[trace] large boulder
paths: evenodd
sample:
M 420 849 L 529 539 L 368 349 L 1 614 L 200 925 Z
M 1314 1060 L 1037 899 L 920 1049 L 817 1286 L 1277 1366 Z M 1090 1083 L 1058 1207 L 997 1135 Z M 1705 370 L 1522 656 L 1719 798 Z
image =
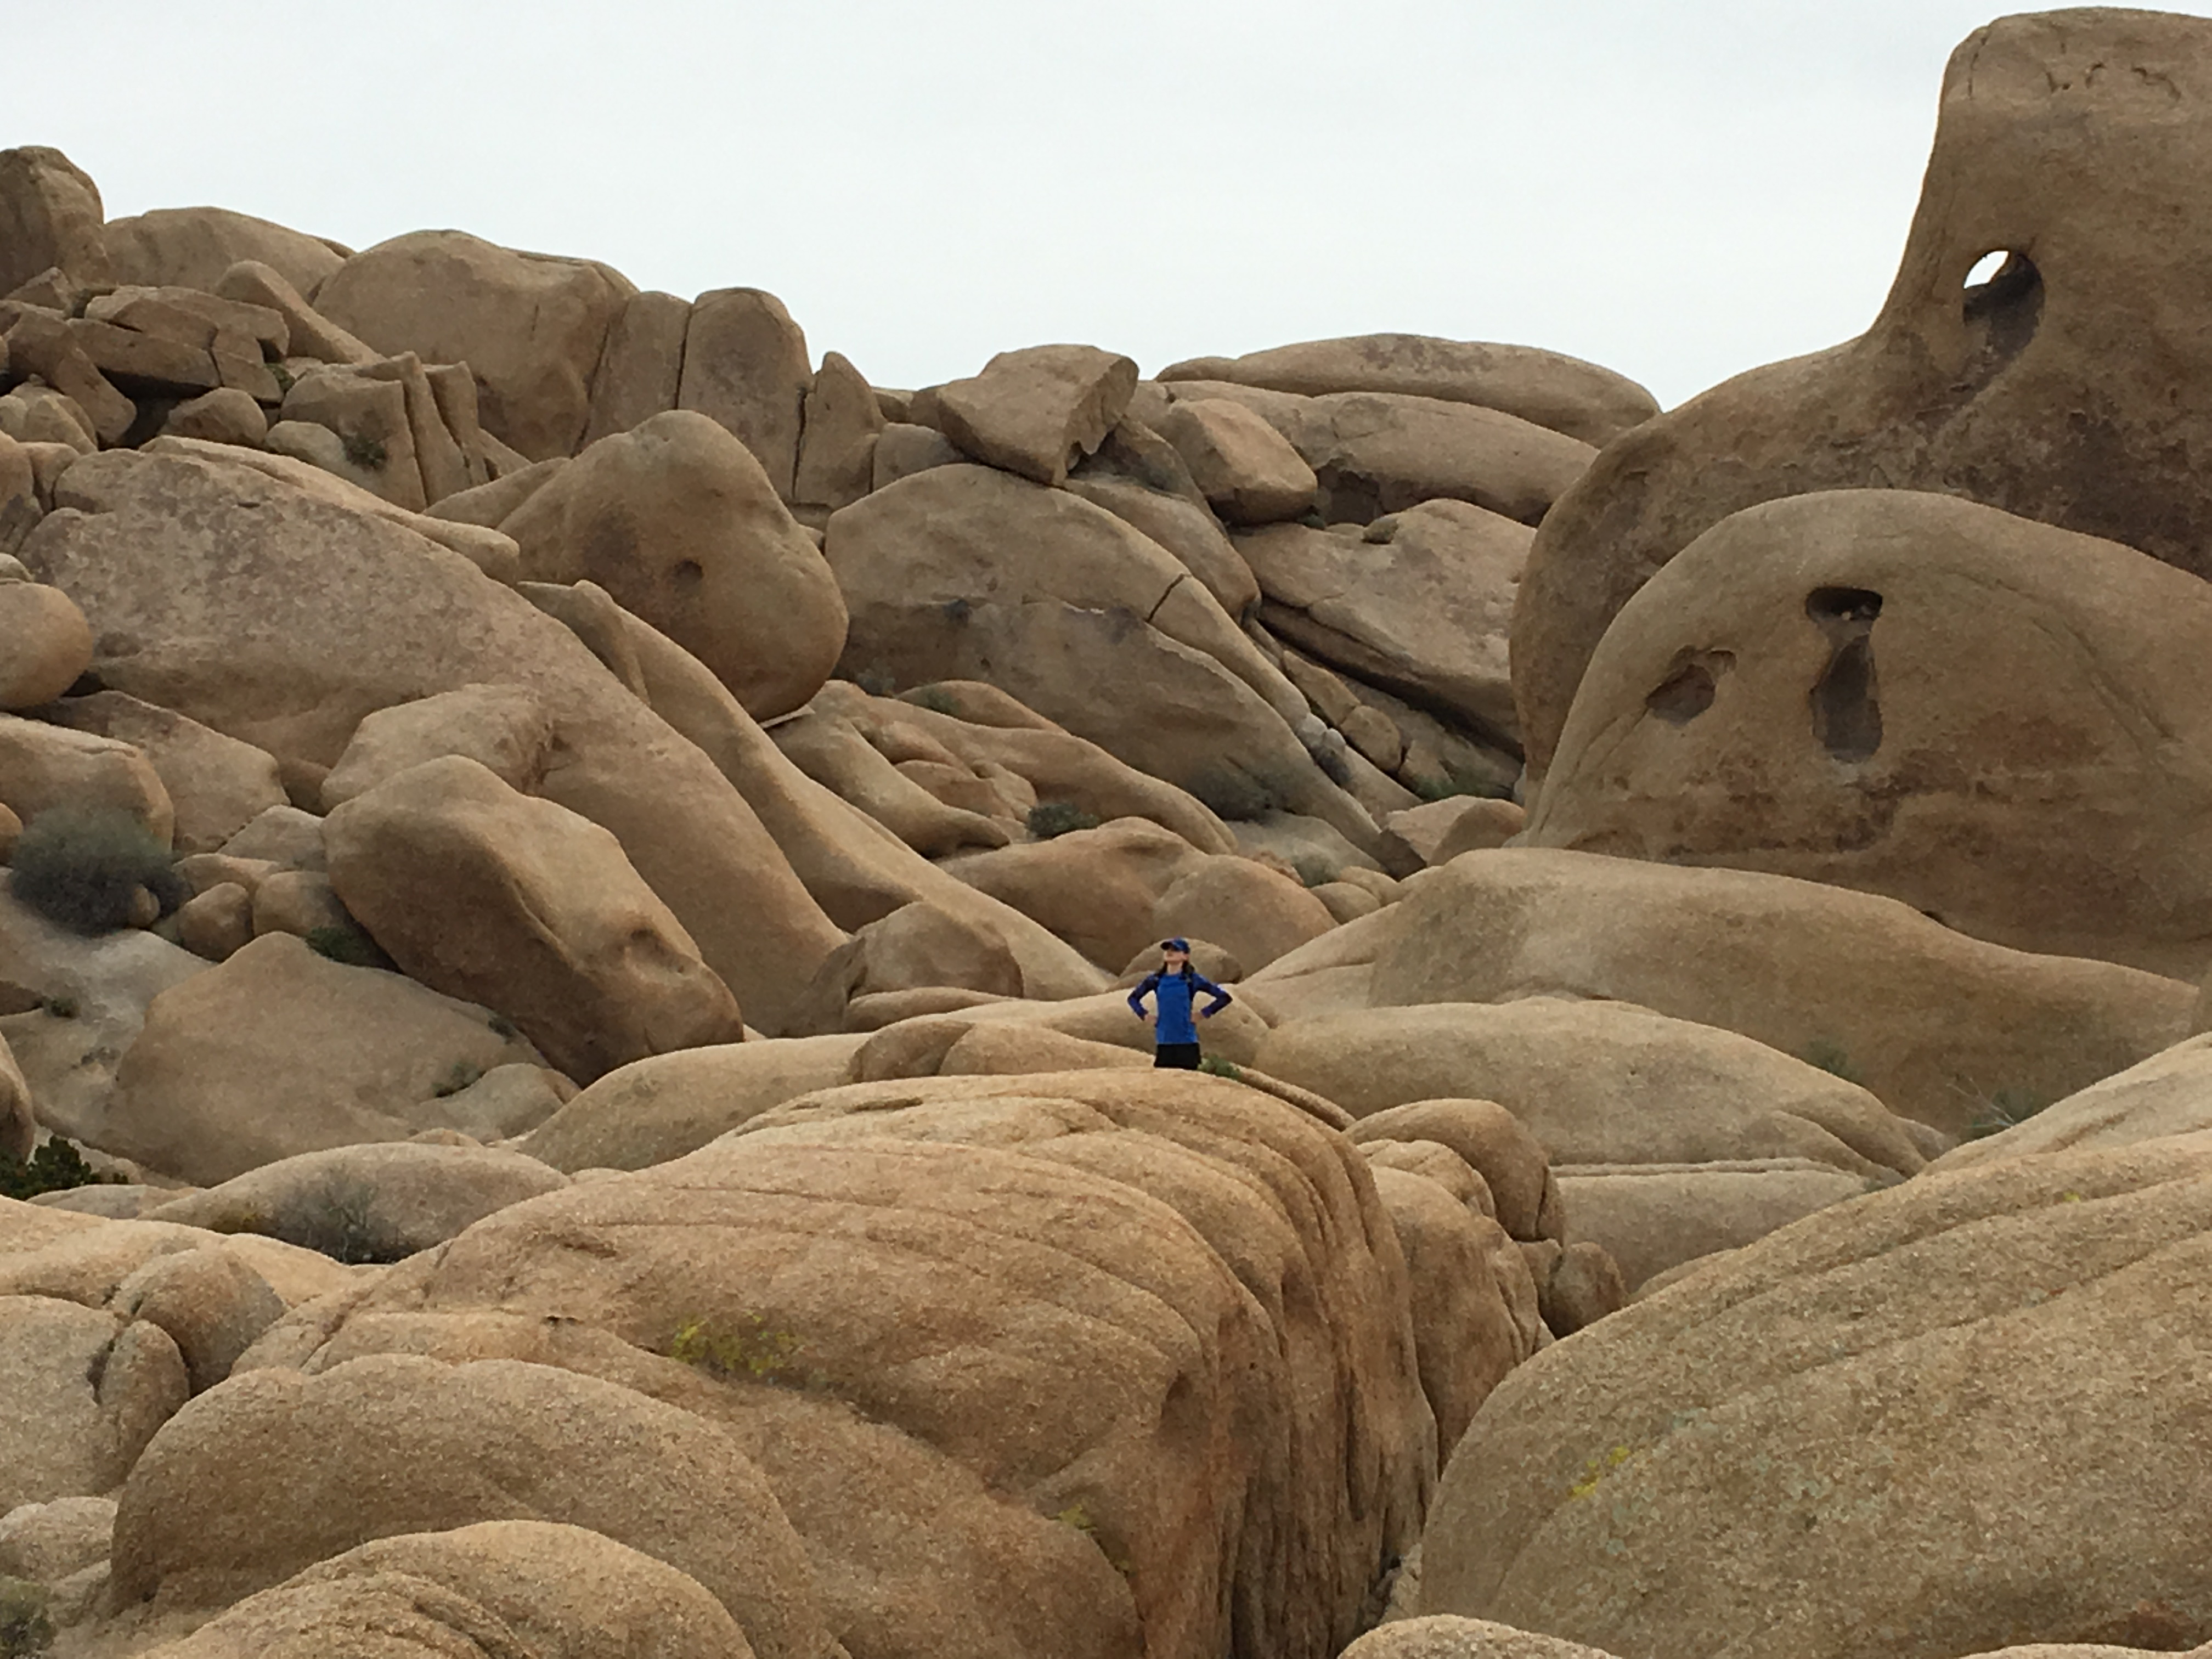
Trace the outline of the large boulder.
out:
M 173 847 L 181 854 L 215 851 L 264 811 L 286 804 L 287 797 L 277 762 L 267 752 L 210 729 L 185 716 L 117 691 L 102 690 L 40 710 L 41 718 L 66 727 L 129 744 L 143 754 L 163 787 L 173 811 Z M 9 590 L 0 586 L 0 602 Z
M 1357 1150 L 1305 1111 L 1227 1080 L 1133 1070 L 866 1084 L 794 1101 L 677 1163 L 515 1206 L 384 1279 L 331 1323 L 295 1327 L 314 1378 L 232 1382 L 185 1411 L 135 1471 L 118 1521 L 118 1587 L 143 1595 L 154 1575 L 300 1556 L 406 1493 L 483 1465 L 470 1438 L 545 1445 L 524 1490 L 649 1489 L 662 1467 L 562 1423 L 556 1449 L 517 1412 L 447 1425 L 426 1395 L 374 1411 L 373 1383 L 422 1359 L 342 1360 L 392 1347 L 463 1359 L 497 1352 L 623 1378 L 714 1419 L 749 1451 L 808 1548 L 830 1625 L 857 1659 L 943 1655 L 1324 1658 L 1348 1640 L 1382 1565 L 1413 1544 L 1436 1454 L 1432 1414 L 1420 1388 L 1406 1270 L 1392 1221 Z M 389 1465 L 370 1506 L 317 1503 L 345 1471 Z M 706 1549 L 712 1529 L 672 1515 L 660 1533 Z M 349 1429 L 340 1393 L 399 1431 Z M 260 1448 L 264 1432 L 284 1436 L 320 1477 Z M 689 1555 L 665 1558 L 714 1587 Z M 252 1446 L 243 1479 L 225 1472 Z
M 2197 1541 L 2212 1524 L 2212 1443 L 2197 1430 L 2211 1407 L 2212 1139 L 2202 1135 L 2105 1151 L 2063 1152 L 1920 1178 L 1820 1213 L 1705 1267 L 1537 1356 L 1490 1396 L 1449 1468 L 1424 1540 L 1422 1610 L 1492 1619 L 1645 1659 L 1704 1659 L 1719 1641 L 1747 1659 L 1942 1659 L 2021 1641 L 2114 1643 L 2176 1650 L 2212 1638 L 2212 1564 Z
M 1462 854 L 1387 910 L 1332 934 L 1370 963 L 1364 1000 L 1376 1008 L 1449 1002 L 1498 1002 L 1542 994 L 1632 1001 L 1672 1018 L 1722 1028 L 1849 1074 L 1893 1111 L 1958 1135 L 1998 1110 L 2021 1111 L 2064 1097 L 2179 1040 L 2185 1031 L 2195 988 L 2112 963 L 2019 952 L 1957 934 L 1895 901 L 1765 873 L 1683 868 L 1547 849 L 1509 848 Z M 1298 953 L 1273 965 L 1256 990 L 1310 966 Z
M 156 1325 L 50 1295 L 0 1293 L 0 1389 L 9 1404 L 0 1418 L 0 1516 L 23 1504 L 107 1493 L 118 1484 L 162 1422 L 184 1404 L 190 1390 L 186 1368 L 174 1342 Z
M 310 1375 L 270 1366 L 240 1373 L 178 1413 L 138 1461 L 120 1495 L 112 1558 L 113 1593 L 122 1606 L 159 1597 L 161 1607 L 216 1607 L 274 1585 L 319 1561 L 371 1540 L 495 1521 L 549 1521 L 583 1527 L 655 1557 L 695 1578 L 740 1623 L 761 1659 L 833 1659 L 836 1644 L 823 1624 L 801 1547 L 759 1471 L 730 1437 L 698 1416 L 611 1382 L 549 1366 L 495 1360 L 462 1365 L 396 1353 L 366 1357 Z
M 1533 347 L 1449 340 L 1419 335 L 1385 333 L 1300 343 L 1227 358 L 1210 357 L 1185 361 L 1158 371 L 1162 382 L 1210 380 L 1310 396 L 1354 391 L 1402 393 L 1495 409 L 1601 447 L 1660 411 L 1657 403 L 1644 387 L 1610 370 L 1554 351 Z
M 1771 872 L 1889 895 L 1966 933 L 2031 951 L 2103 958 L 2193 980 L 2212 962 L 2212 585 L 2130 549 L 1936 495 L 1855 489 L 1791 497 L 1743 511 L 1699 537 L 1623 606 L 1591 660 L 1522 843 Z
M 416 766 L 338 807 L 325 822 L 331 887 L 350 913 L 406 972 L 422 983 L 504 1013 L 564 1073 L 585 1081 L 645 1055 L 742 1037 L 739 1007 L 675 917 L 635 872 L 612 834 L 558 804 L 520 794 L 477 763 L 456 756 Z
M 1312 508 L 1317 485 L 1315 472 L 1273 427 L 1245 406 L 1225 399 L 1194 399 L 1171 404 L 1163 419 L 1161 434 L 1174 445 L 1209 506 L 1227 523 L 1260 526 L 1299 516 Z
M 1639 1163 L 1569 1164 L 1554 1171 L 1563 1207 L 1572 1218 L 1572 1237 L 1600 1245 L 1616 1265 L 1626 1287 L 1632 1291 L 1672 1268 L 1741 1247 L 1823 1208 L 1895 1183 L 1890 1174 L 1861 1175 L 1817 1158 L 1783 1157 L 1668 1164 Z
M 1032 918 L 1108 971 L 1116 971 L 1135 954 L 1164 936 L 1156 930 L 1155 907 L 1178 880 L 1206 866 L 1210 860 L 1176 834 L 1152 822 L 1133 818 L 945 861 L 945 867 L 961 880 Z
M 145 1650 L 149 1659 L 744 1659 L 756 1651 L 743 1628 L 696 1578 L 662 1560 L 583 1527 L 529 1519 L 485 1522 L 447 1531 L 382 1537 L 321 1562 L 223 1612 L 183 1639 Z
M 1359 1118 L 1411 1102 L 1453 1097 L 1493 1100 L 1513 1111 L 1558 1164 L 1673 1164 L 1771 1158 L 1807 1158 L 1858 1175 L 1902 1177 L 1924 1163 L 1906 1128 L 1868 1091 L 1745 1036 L 1621 1003 L 1531 997 L 1494 1004 L 1436 1003 L 1290 1021 L 1272 1030 L 1256 1061 L 1262 1072 L 1320 1093 Z
M 1261 621 L 1283 640 L 1358 678 L 1458 716 L 1492 742 L 1513 742 L 1516 729 L 1506 648 L 1515 599 L 1532 532 L 1523 525 L 1455 500 L 1422 503 L 1365 527 L 1320 531 L 1299 525 L 1275 525 L 1237 538 L 1237 550 L 1256 575 L 1264 596 Z
M 313 298 L 321 283 L 341 266 L 343 256 L 325 240 L 249 215 L 213 206 L 159 210 L 107 222 L 100 233 L 117 283 L 170 286 L 215 292 L 231 266 L 250 260 L 273 270 L 302 296 Z
M 831 517 L 825 550 L 852 615 L 842 671 L 849 678 L 904 686 L 950 679 L 982 679 L 1139 769 L 1180 786 L 1226 816 L 1250 817 L 1273 805 L 1324 817 L 1371 840 L 1364 813 L 1324 776 L 1288 722 L 1304 714 L 1304 704 L 1200 582 L 1160 546 L 1090 502 L 988 467 L 939 467 L 901 480 Z
M 1127 408 L 1138 376 L 1132 360 L 1092 347 L 1063 343 L 998 353 L 979 375 L 937 388 L 938 410 L 944 432 L 967 456 L 1050 486 L 1064 483 L 1072 463 L 1097 451 Z
M 711 291 L 697 296 L 686 318 L 676 408 L 705 415 L 731 433 L 756 457 L 777 496 L 791 501 L 807 393 L 813 380 L 805 336 L 778 298 L 763 290 L 742 288 Z
M 844 937 L 814 903 L 743 798 L 713 762 L 623 687 L 571 631 L 459 556 L 398 525 L 322 500 L 254 471 L 195 457 L 117 453 L 82 460 L 64 474 L 57 500 L 73 510 L 48 515 L 22 549 L 25 562 L 72 595 L 106 644 L 96 660 L 102 682 L 258 746 L 311 777 L 338 762 L 362 718 L 380 709 L 472 684 L 519 685 L 535 693 L 560 737 L 563 763 L 543 782 L 544 794 L 615 833 L 632 866 L 669 907 L 760 1030 L 776 1031 L 813 969 Z
M 1184 380 L 1170 388 L 1176 402 L 1224 399 L 1244 404 L 1275 427 L 1317 475 L 1316 508 L 1327 522 L 1359 524 L 1438 498 L 1467 501 L 1530 526 L 1587 470 L 1597 452 L 1585 442 L 1486 407 L 1396 393 L 1349 392 L 1310 398 L 1220 382 Z
M 84 617 L 65 593 L 54 587 L 33 582 L 0 580 L 0 709 L 24 710 L 60 697 L 91 665 L 94 641 Z
M 634 287 L 599 263 L 512 251 L 455 230 L 425 231 L 395 237 L 352 256 L 325 280 L 314 295 L 316 308 L 331 321 L 387 356 L 413 350 L 426 362 L 468 364 L 477 387 L 483 428 L 532 460 L 574 452 L 588 415 L 590 384 L 610 327 Z
M 97 185 L 59 150 L 40 145 L 0 150 L 0 295 L 9 294 L 50 268 L 58 267 L 77 283 L 88 284 L 113 281 L 113 273 L 102 238 L 104 211 Z
M 136 820 L 164 848 L 171 843 L 175 810 L 160 776 L 142 750 L 129 742 L 14 715 L 0 714 L 0 803 L 26 825 L 49 811 L 120 813 Z
M 529 1047 L 496 1029 L 488 1011 L 439 994 L 394 974 L 325 960 L 289 933 L 269 933 L 152 1000 L 143 1028 L 124 1057 L 92 1139 L 98 1146 L 194 1184 L 209 1185 L 292 1154 L 369 1141 L 400 1140 L 441 1124 L 439 1090 L 457 1090 L 497 1065 L 536 1059 Z
M 2103 9 L 2008 17 L 1976 32 L 1954 52 L 1944 78 L 1933 152 L 1894 287 L 1869 331 L 1844 345 L 1744 374 L 1645 425 L 1616 446 L 1557 504 L 1533 547 L 1513 640 L 1513 670 L 1534 769 L 1547 768 L 1582 672 L 1613 617 L 1643 583 L 1705 529 L 1739 509 L 1786 495 L 1832 489 L 1904 488 L 1963 495 L 2024 516 L 2132 546 L 2199 575 L 2212 575 L 2212 487 L 2191 457 L 2212 444 L 2212 413 L 2171 392 L 2212 367 L 2203 278 L 2212 229 L 2212 112 L 2199 90 L 2212 83 L 2212 22 L 2144 10 Z M 1961 289 L 1991 250 L 2012 256 L 1990 281 Z
M 1332 929 L 1336 921 L 1324 902 L 1299 882 L 1248 857 L 1226 856 L 1205 859 L 1177 877 L 1154 901 L 1151 919 L 1155 940 L 1176 936 L 1198 937 L 1228 951 L 1244 969 L 1256 969 Z

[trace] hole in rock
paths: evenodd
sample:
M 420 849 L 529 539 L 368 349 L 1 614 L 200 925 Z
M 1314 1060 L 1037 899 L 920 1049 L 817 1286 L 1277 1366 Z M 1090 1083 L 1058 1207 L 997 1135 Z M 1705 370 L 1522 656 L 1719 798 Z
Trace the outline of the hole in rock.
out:
M 1870 631 L 1882 611 L 1882 596 L 1869 590 L 1840 586 L 1816 588 L 1806 598 L 1806 613 L 1820 629 L 1830 642 L 1830 659 L 1809 694 L 1814 734 L 1834 759 L 1848 763 L 1864 762 L 1879 750 L 1883 735 Z
M 1725 652 L 1698 653 L 1680 659 L 1667 678 L 1646 696 L 1646 708 L 1650 714 L 1672 725 L 1684 726 L 1712 707 L 1717 693 L 1717 672 L 1724 672 L 1733 665 L 1733 654 Z
M 1962 317 L 1973 339 L 1968 380 L 1978 383 L 2025 347 L 2033 337 L 2040 319 L 2044 285 L 2037 265 L 2021 252 L 2002 250 L 1984 256 L 1971 272 L 1961 295 Z
M 703 567 L 696 561 L 684 560 L 674 566 L 672 573 L 673 584 L 680 593 L 690 593 L 698 589 L 703 582 Z
M 2011 255 L 2007 250 L 1995 250 L 1983 255 L 1972 266 L 1965 280 L 1964 288 L 1971 289 L 1987 284 L 1996 275 Z

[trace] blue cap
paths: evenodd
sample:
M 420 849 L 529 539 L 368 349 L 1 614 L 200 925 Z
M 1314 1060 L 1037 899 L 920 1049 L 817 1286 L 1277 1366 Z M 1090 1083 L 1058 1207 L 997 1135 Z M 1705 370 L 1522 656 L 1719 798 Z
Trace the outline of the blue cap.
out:
M 1164 951 L 1178 951 L 1188 954 L 1190 949 L 1188 939 L 1180 937 L 1174 937 L 1162 942 L 1160 947 Z

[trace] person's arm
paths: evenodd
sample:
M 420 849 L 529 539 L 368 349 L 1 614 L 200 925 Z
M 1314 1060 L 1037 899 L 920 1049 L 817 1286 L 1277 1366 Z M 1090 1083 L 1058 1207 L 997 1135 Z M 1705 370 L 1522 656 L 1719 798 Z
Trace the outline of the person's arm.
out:
M 1227 991 L 1202 975 L 1193 974 L 1193 989 L 1208 992 L 1213 1000 L 1200 1012 L 1200 1018 L 1210 1018 L 1231 1004 L 1233 999 Z
M 1158 971 L 1149 975 L 1134 988 L 1127 1000 L 1133 1013 L 1141 1019 L 1149 1019 L 1150 1016 L 1144 1005 L 1144 999 L 1155 991 L 1161 977 Z

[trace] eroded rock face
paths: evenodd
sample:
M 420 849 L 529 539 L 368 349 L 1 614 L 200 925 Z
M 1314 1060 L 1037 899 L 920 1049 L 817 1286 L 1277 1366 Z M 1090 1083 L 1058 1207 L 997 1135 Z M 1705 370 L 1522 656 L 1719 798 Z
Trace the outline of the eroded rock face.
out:
M 599 1374 L 711 1418 L 757 1463 L 810 1554 L 830 1626 L 857 1659 L 943 1655 L 1327 1656 L 1347 1640 L 1382 1562 L 1412 1547 L 1437 1453 L 1396 1231 L 1358 1150 L 1299 1108 L 1222 1079 L 1137 1070 L 864 1084 L 794 1101 L 680 1161 L 514 1206 L 385 1279 L 334 1322 L 281 1326 L 261 1346 L 272 1358 L 292 1331 L 307 1379 L 239 1379 L 198 1404 L 142 1464 L 118 1522 L 118 1578 L 141 1591 L 159 1577 L 316 1548 L 270 1524 L 259 1486 L 210 1484 L 264 1425 L 307 1421 L 280 1401 L 364 1389 L 373 1366 L 448 1371 L 422 1359 L 349 1359 L 398 1348 L 454 1361 L 500 1356 Z M 160 1494 L 214 1492 L 215 1514 L 187 1528 Z M 556 1466 L 590 1462 L 587 1438 L 568 1436 Z M 511 1411 L 495 1445 L 524 1435 Z
M 1534 769 L 1548 767 L 1578 681 L 1608 623 L 1643 583 L 1709 526 L 1753 503 L 1813 490 L 1877 487 L 1936 490 L 2131 546 L 2199 575 L 2212 575 L 2212 491 L 2196 458 L 2212 444 L 2212 414 L 2171 390 L 2203 377 L 2212 356 L 2212 284 L 2205 243 L 2212 221 L 2212 26 L 2201 19 L 2114 9 L 2008 17 L 1977 32 L 1952 56 L 1922 199 L 1892 295 L 1867 334 L 1840 347 L 1744 374 L 1643 427 L 1606 454 L 1556 505 L 1534 546 L 1513 638 L 1514 677 Z M 1962 292 L 1961 283 L 1992 250 L 2019 255 L 1990 283 Z
M 1792 498 L 1744 511 L 1704 534 L 1624 606 L 1591 661 L 1522 843 L 1773 872 L 1894 896 L 1959 930 L 2026 951 L 2112 960 L 2177 977 L 2200 978 L 2212 956 L 2212 584 L 2132 550 L 1942 495 L 1850 489 Z
M 2212 1569 L 2200 1547 L 2212 1474 L 2203 1435 L 2212 1315 L 2206 1296 L 2212 1141 L 2202 1135 L 2115 1150 L 2067 1152 L 1924 1177 L 1807 1218 L 1607 1318 L 1510 1376 L 1486 1403 L 1451 1465 L 1425 1540 L 1420 1605 L 1427 1612 L 1479 1616 L 1650 1659 L 1711 1654 L 1716 1631 L 1751 1659 L 1949 1656 L 2027 1639 L 2185 1647 L 2212 1636 Z

